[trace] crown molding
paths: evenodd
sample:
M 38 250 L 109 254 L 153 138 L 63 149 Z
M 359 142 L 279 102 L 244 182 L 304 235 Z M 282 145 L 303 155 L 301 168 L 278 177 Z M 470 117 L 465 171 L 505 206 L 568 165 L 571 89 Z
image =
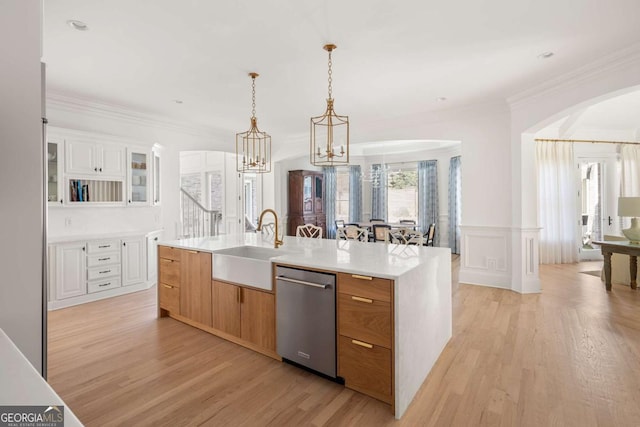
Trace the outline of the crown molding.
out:
M 222 138 L 224 134 L 221 130 L 210 127 L 202 126 L 187 122 L 174 120 L 169 118 L 142 112 L 120 105 L 93 100 L 76 95 L 71 95 L 57 91 L 47 90 L 46 100 L 47 102 L 47 109 L 55 109 L 75 113 L 90 114 L 98 117 L 115 120 L 152 128 L 165 130 L 202 137 Z
M 547 96 L 564 89 L 577 86 L 614 71 L 640 62 L 640 42 L 625 48 L 617 51 L 604 57 L 549 80 L 508 97 L 506 100 L 511 110 L 518 109 L 540 98 Z

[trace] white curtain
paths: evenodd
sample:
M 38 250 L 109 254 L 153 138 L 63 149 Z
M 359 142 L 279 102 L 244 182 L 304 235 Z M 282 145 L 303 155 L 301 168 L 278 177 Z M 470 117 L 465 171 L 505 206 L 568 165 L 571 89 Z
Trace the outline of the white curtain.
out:
M 539 218 L 542 229 L 540 235 L 540 263 L 545 264 L 569 263 L 576 262 L 578 257 L 577 228 L 577 197 L 576 174 L 572 143 L 560 142 L 536 142 L 536 160 L 538 175 L 538 196 Z
M 636 197 L 640 196 L 640 148 L 636 145 L 627 145 L 622 145 L 621 152 L 621 196 L 626 197 Z

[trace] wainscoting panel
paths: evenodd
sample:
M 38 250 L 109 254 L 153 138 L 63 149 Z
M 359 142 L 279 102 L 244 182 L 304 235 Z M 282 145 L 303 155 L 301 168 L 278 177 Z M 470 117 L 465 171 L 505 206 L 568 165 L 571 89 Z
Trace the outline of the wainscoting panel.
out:
M 511 232 L 510 228 L 499 227 L 461 226 L 461 245 L 462 253 L 459 279 L 461 283 L 467 283 L 511 289 Z

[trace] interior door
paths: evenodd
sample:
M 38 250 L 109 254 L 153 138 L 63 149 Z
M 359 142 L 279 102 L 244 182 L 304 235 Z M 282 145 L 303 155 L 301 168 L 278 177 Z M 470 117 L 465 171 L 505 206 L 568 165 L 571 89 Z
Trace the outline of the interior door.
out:
M 593 244 L 594 241 L 603 240 L 605 235 L 620 235 L 620 224 L 617 215 L 617 200 L 619 192 L 619 172 L 615 155 L 598 157 L 579 158 L 578 168 L 579 174 L 578 233 L 579 260 L 588 260 L 603 259 L 599 246 Z

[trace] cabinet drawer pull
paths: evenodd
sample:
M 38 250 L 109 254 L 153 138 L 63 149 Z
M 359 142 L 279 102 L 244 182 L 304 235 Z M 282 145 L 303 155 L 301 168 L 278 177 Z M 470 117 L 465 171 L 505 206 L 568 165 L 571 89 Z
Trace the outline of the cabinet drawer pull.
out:
M 364 347 L 370 349 L 374 348 L 373 347 L 373 345 L 368 343 L 357 340 L 351 340 L 352 344 L 353 344 Z
M 167 262 L 171 263 L 175 261 L 172 259 L 161 258 L 162 263 L 163 262 Z
M 373 300 L 371 299 L 354 296 L 351 297 L 352 300 L 370 304 L 373 303 Z
M 98 261 L 106 261 L 112 259 L 109 257 L 105 257 L 107 258 L 99 258 Z
M 163 284 L 163 287 L 170 289 L 171 289 L 173 288 L 174 287 L 166 284 Z
M 200 252 L 193 250 L 187 250 L 188 253 L 197 254 Z
M 112 271 L 110 270 L 106 270 L 104 271 L 100 271 L 99 274 L 104 274 L 109 273 Z
M 354 274 L 350 276 L 352 277 L 352 278 L 365 280 L 369 280 L 369 281 L 373 280 L 373 278 L 369 276 L 357 275 Z
M 100 287 L 108 286 L 111 285 L 111 282 L 108 282 L 108 283 L 97 285 Z
M 109 248 L 112 246 L 110 245 L 99 245 L 98 248 Z

